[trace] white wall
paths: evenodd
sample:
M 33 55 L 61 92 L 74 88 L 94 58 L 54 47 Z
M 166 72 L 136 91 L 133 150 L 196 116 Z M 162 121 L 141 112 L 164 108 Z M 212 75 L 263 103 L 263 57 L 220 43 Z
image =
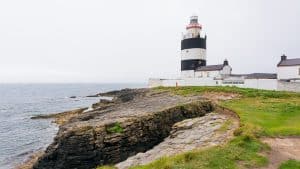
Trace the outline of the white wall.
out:
M 149 79 L 148 86 L 151 87 L 156 87 L 160 86 L 169 87 L 173 87 L 177 85 L 178 86 L 212 86 L 221 85 L 221 81 L 218 81 L 218 82 L 212 78 L 187 78 L 183 79 Z
M 278 90 L 287 91 L 300 92 L 300 82 L 290 82 L 278 81 Z
M 240 86 L 242 87 L 249 88 L 261 89 L 270 90 L 277 90 L 277 79 L 245 79 L 244 81 L 244 85 Z
M 163 86 L 163 80 L 162 79 L 150 78 L 148 81 L 148 87 L 153 88 L 151 87 L 156 87 Z
M 196 71 L 195 73 L 195 77 L 198 78 L 207 77 L 214 78 L 218 78 L 222 76 L 220 75 L 229 75 L 231 74 L 231 70 L 232 70 L 230 66 L 224 66 L 222 70 L 210 71 Z
M 277 79 L 246 79 L 244 80 L 244 84 L 224 84 L 223 85 L 222 80 L 215 80 L 212 78 L 187 78 L 183 79 L 167 79 L 163 80 L 159 79 L 150 79 L 149 82 L 149 87 L 154 87 L 163 86 L 167 87 L 182 86 L 235 86 L 245 88 L 265 89 L 266 90 L 277 90 Z M 298 83 L 299 85 L 300 87 L 300 83 Z
M 220 71 L 196 71 L 195 73 L 195 77 L 201 78 L 201 77 L 205 78 L 208 77 L 212 78 L 216 77 L 220 77 Z
M 229 66 L 227 65 L 225 66 L 224 66 L 222 70 L 220 72 L 221 75 L 230 75 L 232 70 L 233 69 Z
M 277 72 L 279 81 L 281 79 L 283 79 L 299 78 L 300 78 L 299 71 L 300 67 L 299 65 L 297 66 L 281 66 L 277 67 Z
M 195 76 L 195 71 L 193 70 L 184 70 L 186 71 L 181 71 L 181 78 L 191 78 Z

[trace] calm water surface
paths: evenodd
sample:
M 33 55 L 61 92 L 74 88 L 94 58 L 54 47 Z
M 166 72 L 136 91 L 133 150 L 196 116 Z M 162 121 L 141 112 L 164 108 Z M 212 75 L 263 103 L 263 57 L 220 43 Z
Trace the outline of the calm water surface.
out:
M 93 103 L 97 102 L 100 98 L 89 98 L 85 96 L 111 90 L 126 88 L 146 87 L 146 84 L 0 84 L 0 169 L 9 169 L 18 164 L 26 160 L 30 154 L 36 151 L 45 149 L 47 145 L 51 143 L 57 131 L 58 127 L 49 120 L 33 120 L 29 118 L 35 115 L 44 114 L 55 113 L 77 108 L 85 107 L 89 106 Z M 78 96 L 74 99 L 71 99 L 70 96 Z

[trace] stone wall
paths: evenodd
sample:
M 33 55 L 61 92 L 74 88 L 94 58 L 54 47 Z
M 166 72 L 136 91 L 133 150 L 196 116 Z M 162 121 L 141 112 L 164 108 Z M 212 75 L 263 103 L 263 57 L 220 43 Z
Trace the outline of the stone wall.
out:
M 283 91 L 287 91 L 300 92 L 300 82 L 292 82 L 278 81 L 278 90 Z

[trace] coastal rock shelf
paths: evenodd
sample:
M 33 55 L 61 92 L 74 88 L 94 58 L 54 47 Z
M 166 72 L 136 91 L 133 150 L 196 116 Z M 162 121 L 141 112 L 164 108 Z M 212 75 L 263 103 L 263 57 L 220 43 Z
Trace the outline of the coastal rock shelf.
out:
M 95 106 L 95 110 L 84 113 L 72 118 L 60 126 L 59 131 L 53 142 L 47 149 L 45 153 L 32 168 L 39 169 L 50 169 L 77 168 L 79 169 L 94 168 L 99 165 L 110 164 L 115 164 L 125 160 L 129 157 L 136 155 L 137 153 L 144 152 L 151 149 L 160 143 L 169 136 L 173 125 L 178 122 L 191 118 L 200 117 L 205 115 L 213 111 L 213 107 L 212 103 L 198 96 L 185 97 L 173 95 L 167 92 L 156 92 L 150 89 L 138 89 L 128 90 L 130 89 L 100 94 L 103 96 L 112 96 L 116 98 L 107 105 L 99 103 L 100 107 Z

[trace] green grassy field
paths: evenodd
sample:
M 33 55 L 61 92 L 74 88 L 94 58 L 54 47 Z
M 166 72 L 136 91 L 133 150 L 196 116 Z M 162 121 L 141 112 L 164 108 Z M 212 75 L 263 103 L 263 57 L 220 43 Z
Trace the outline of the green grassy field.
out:
M 229 101 L 222 103 L 223 106 L 229 108 L 234 111 L 240 116 L 241 120 L 241 124 L 245 125 L 249 125 L 257 126 L 260 130 L 260 135 L 267 136 L 294 136 L 300 135 L 300 98 L 264 98 L 257 97 L 253 98 L 247 98 Z
M 273 137 L 278 136 L 300 136 L 300 94 L 298 93 L 271 91 L 230 87 L 194 87 L 164 88 L 161 87 L 154 89 L 158 91 L 168 91 L 177 95 L 200 95 L 207 92 L 224 93 L 231 93 L 240 94 L 239 98 L 228 101 L 224 101 L 219 104 L 234 111 L 241 117 L 241 127 L 235 132 L 236 136 L 234 139 L 224 146 L 218 146 L 205 150 L 197 150 L 171 157 L 160 159 L 144 166 L 138 166 L 130 168 L 132 169 L 221 169 L 250 168 L 263 166 L 268 163 L 267 159 L 261 155 L 261 152 L 268 149 L 269 147 L 259 141 L 259 136 L 269 136 Z M 299 162 L 293 161 L 289 161 L 281 165 L 281 169 L 286 169 L 299 167 Z

